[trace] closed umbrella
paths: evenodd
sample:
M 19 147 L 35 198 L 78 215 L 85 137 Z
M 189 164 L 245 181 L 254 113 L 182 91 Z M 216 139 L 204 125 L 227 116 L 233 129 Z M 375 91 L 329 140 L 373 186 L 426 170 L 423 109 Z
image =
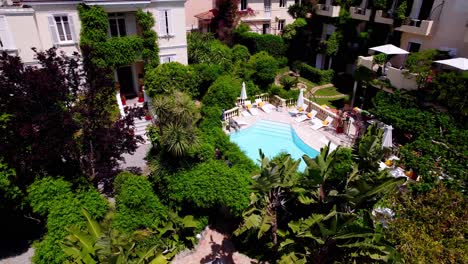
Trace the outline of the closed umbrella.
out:
M 301 88 L 298 98 L 296 106 L 297 104 L 297 108 L 303 108 L 304 104 L 304 100 L 303 91 Z
M 393 147 L 392 132 L 393 128 L 390 124 L 389 126 L 386 126 L 385 129 L 383 137 L 382 148 L 386 147 L 389 148 Z
M 247 99 L 247 96 L 245 83 L 244 81 L 242 84 L 242 87 L 241 92 L 240 99 L 245 100 Z

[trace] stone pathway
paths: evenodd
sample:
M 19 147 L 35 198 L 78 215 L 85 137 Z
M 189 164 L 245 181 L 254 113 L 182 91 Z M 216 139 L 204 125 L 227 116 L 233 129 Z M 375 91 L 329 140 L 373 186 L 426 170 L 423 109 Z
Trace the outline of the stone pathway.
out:
M 200 240 L 197 246 L 192 251 L 184 251 L 175 256 L 171 264 L 193 264 L 198 263 L 202 264 L 207 263 L 212 263 L 217 259 L 221 261 L 220 263 L 227 264 L 247 264 L 258 263 L 257 261 L 239 253 L 235 249 L 233 243 L 228 238 L 228 237 L 208 227 L 203 232 Z
M 16 256 L 3 259 L 0 260 L 0 264 L 27 264 L 32 263 L 31 258 L 33 257 L 34 253 L 34 248 L 31 247 L 25 252 L 21 254 Z

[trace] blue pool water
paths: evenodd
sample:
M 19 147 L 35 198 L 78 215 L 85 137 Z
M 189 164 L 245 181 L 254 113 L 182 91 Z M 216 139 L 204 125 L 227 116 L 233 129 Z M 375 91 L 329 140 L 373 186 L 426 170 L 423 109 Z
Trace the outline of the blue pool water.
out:
M 268 157 L 271 158 L 281 152 L 287 152 L 295 159 L 301 159 L 299 170 L 302 171 L 305 169 L 306 165 L 302 159 L 303 155 L 306 154 L 312 158 L 318 155 L 320 153 L 306 144 L 300 139 L 289 124 L 262 120 L 248 128 L 231 134 L 230 137 L 231 141 L 237 143 L 242 150 L 247 154 L 247 156 L 259 164 L 259 149 L 262 149 L 263 153 Z

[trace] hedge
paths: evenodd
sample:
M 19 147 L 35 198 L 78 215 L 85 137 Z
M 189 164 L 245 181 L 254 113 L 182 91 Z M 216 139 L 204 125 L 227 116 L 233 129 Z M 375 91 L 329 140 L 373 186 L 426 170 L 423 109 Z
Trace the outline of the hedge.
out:
M 332 80 L 334 75 L 334 71 L 332 70 L 321 70 L 311 66 L 305 63 L 301 63 L 298 67 L 301 76 L 315 83 L 322 84 L 330 83 Z
M 285 55 L 287 48 L 287 46 L 282 37 L 274 35 L 268 34 L 264 34 L 264 35 L 251 32 L 245 32 L 241 33 L 237 32 L 235 35 L 235 42 L 242 45 L 246 46 L 249 50 L 252 55 L 261 51 L 264 51 L 275 57 L 281 57 Z

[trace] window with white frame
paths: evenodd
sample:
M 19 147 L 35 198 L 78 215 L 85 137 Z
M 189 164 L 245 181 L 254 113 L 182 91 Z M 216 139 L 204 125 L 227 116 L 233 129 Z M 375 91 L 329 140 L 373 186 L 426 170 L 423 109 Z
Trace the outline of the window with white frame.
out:
M 279 7 L 285 7 L 286 5 L 286 1 L 288 0 L 280 0 L 279 3 Z
M 175 54 L 171 54 L 169 55 L 161 55 L 160 58 L 160 62 L 163 63 L 175 62 L 176 61 L 176 57 Z
M 159 20 L 158 18 L 159 26 L 159 31 L 160 29 L 159 35 L 162 36 L 171 36 L 173 35 L 172 24 L 172 19 L 171 10 L 160 10 L 159 13 Z
M 126 28 L 126 24 L 125 17 L 123 13 L 110 13 L 108 14 L 109 20 L 109 30 L 110 36 L 115 37 L 122 37 L 127 35 Z
M 62 42 L 73 41 L 69 20 L 68 16 L 64 15 L 58 15 L 54 16 L 56 27 L 56 28 L 58 35 L 59 41 Z
M 247 8 L 247 2 L 249 1 L 245 0 L 241 0 L 241 5 L 240 10 L 246 10 Z
M 285 24 L 285 20 L 283 19 L 279 20 L 278 21 L 278 25 L 277 29 L 280 31 L 282 31 L 284 28 Z

